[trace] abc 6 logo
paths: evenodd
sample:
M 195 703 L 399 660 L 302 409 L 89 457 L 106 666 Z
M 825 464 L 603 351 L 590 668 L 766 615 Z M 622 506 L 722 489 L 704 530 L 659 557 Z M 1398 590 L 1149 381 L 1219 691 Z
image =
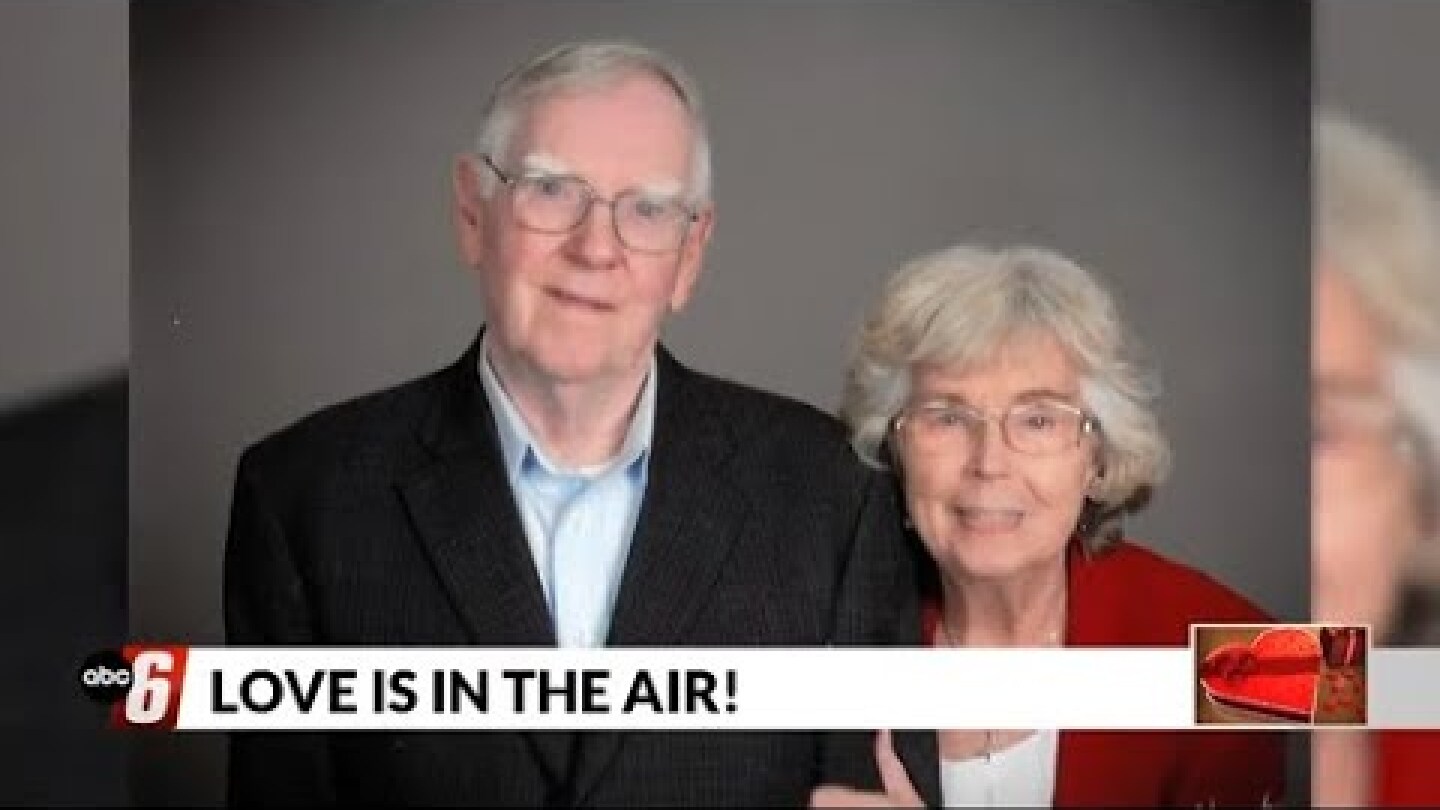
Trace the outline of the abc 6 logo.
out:
M 133 675 L 130 665 L 118 652 L 108 650 L 93 654 L 86 658 L 79 672 L 80 685 L 85 695 L 96 702 L 110 704 L 122 699 L 131 687 Z
M 124 717 L 128 722 L 138 725 L 150 725 L 162 721 L 169 703 L 171 683 L 164 675 L 173 670 L 173 657 L 169 652 L 154 650 L 143 651 L 137 655 L 133 667 L 118 651 L 106 650 L 91 655 L 84 660 L 78 674 L 81 690 L 91 700 L 108 705 L 124 700 Z

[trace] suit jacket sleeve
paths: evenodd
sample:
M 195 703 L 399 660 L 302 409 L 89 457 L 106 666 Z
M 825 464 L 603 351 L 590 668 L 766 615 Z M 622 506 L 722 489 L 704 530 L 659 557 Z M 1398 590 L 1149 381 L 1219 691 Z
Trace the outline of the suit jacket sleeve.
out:
M 892 480 L 884 474 L 867 472 L 858 502 L 860 507 L 853 526 L 848 559 L 844 565 L 832 641 L 835 646 L 912 647 L 921 646 L 918 569 L 899 516 L 896 489 Z M 823 737 L 820 782 L 879 791 L 880 779 L 873 752 L 874 731 L 832 733 Z M 934 731 L 905 731 L 892 736 L 897 750 L 915 787 L 928 804 L 939 804 L 938 745 Z
M 227 642 L 231 645 L 273 646 L 314 643 L 315 637 L 301 574 L 273 505 L 268 503 L 255 472 L 252 451 L 246 453 L 239 464 L 226 547 L 224 571 L 224 608 Z M 231 805 L 326 805 L 336 803 L 327 744 L 323 735 L 292 733 L 247 733 L 231 734 L 227 796 Z

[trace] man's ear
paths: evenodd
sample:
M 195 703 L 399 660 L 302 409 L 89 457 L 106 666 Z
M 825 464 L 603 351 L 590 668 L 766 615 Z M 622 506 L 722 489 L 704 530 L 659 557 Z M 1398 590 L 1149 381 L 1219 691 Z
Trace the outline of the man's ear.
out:
M 693 222 L 682 247 L 679 259 L 679 271 L 670 298 L 670 312 L 679 312 L 687 305 L 703 267 L 704 255 L 713 231 L 715 214 L 713 204 L 707 204 L 699 213 L 697 219 Z
M 483 241 L 485 237 L 483 222 L 483 207 L 478 170 L 473 155 L 462 154 L 456 158 L 452 176 L 454 195 L 453 218 L 461 257 L 470 266 L 479 266 L 483 253 Z

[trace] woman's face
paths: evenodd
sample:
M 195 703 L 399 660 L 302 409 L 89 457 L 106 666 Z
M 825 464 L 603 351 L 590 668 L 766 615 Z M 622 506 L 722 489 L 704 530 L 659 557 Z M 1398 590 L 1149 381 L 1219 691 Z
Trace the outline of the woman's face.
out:
M 971 578 L 1002 579 L 1059 561 L 1074 530 L 1095 470 L 1097 436 L 1083 427 L 1079 370 L 1058 341 L 1048 334 L 1029 334 L 1008 341 L 983 362 L 962 367 L 926 365 L 914 368 L 912 396 L 892 435 L 899 460 L 909 515 L 932 556 L 946 572 Z M 1003 435 L 999 419 L 1007 412 L 1010 441 Z M 975 413 L 989 416 L 983 423 L 973 419 Z
M 1416 499 L 1416 472 L 1399 448 L 1396 405 L 1386 365 L 1384 340 L 1379 326 L 1350 282 L 1339 273 L 1322 268 L 1315 277 L 1312 328 L 1312 611 L 1317 620 L 1373 624 L 1381 633 L 1392 617 L 1404 557 L 1419 533 L 1419 505 Z

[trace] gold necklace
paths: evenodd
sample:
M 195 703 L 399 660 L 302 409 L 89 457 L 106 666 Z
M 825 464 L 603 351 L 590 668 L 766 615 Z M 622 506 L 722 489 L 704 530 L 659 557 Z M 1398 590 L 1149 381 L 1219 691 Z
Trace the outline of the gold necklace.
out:
M 945 647 L 962 647 L 967 646 L 958 642 L 950 632 L 948 622 L 942 613 L 937 625 L 937 630 Z M 1043 644 L 1037 646 L 1047 647 L 1052 646 L 1059 646 L 1061 631 L 1059 627 L 1053 626 L 1045 635 Z M 1011 645 L 1016 647 L 1026 645 Z

